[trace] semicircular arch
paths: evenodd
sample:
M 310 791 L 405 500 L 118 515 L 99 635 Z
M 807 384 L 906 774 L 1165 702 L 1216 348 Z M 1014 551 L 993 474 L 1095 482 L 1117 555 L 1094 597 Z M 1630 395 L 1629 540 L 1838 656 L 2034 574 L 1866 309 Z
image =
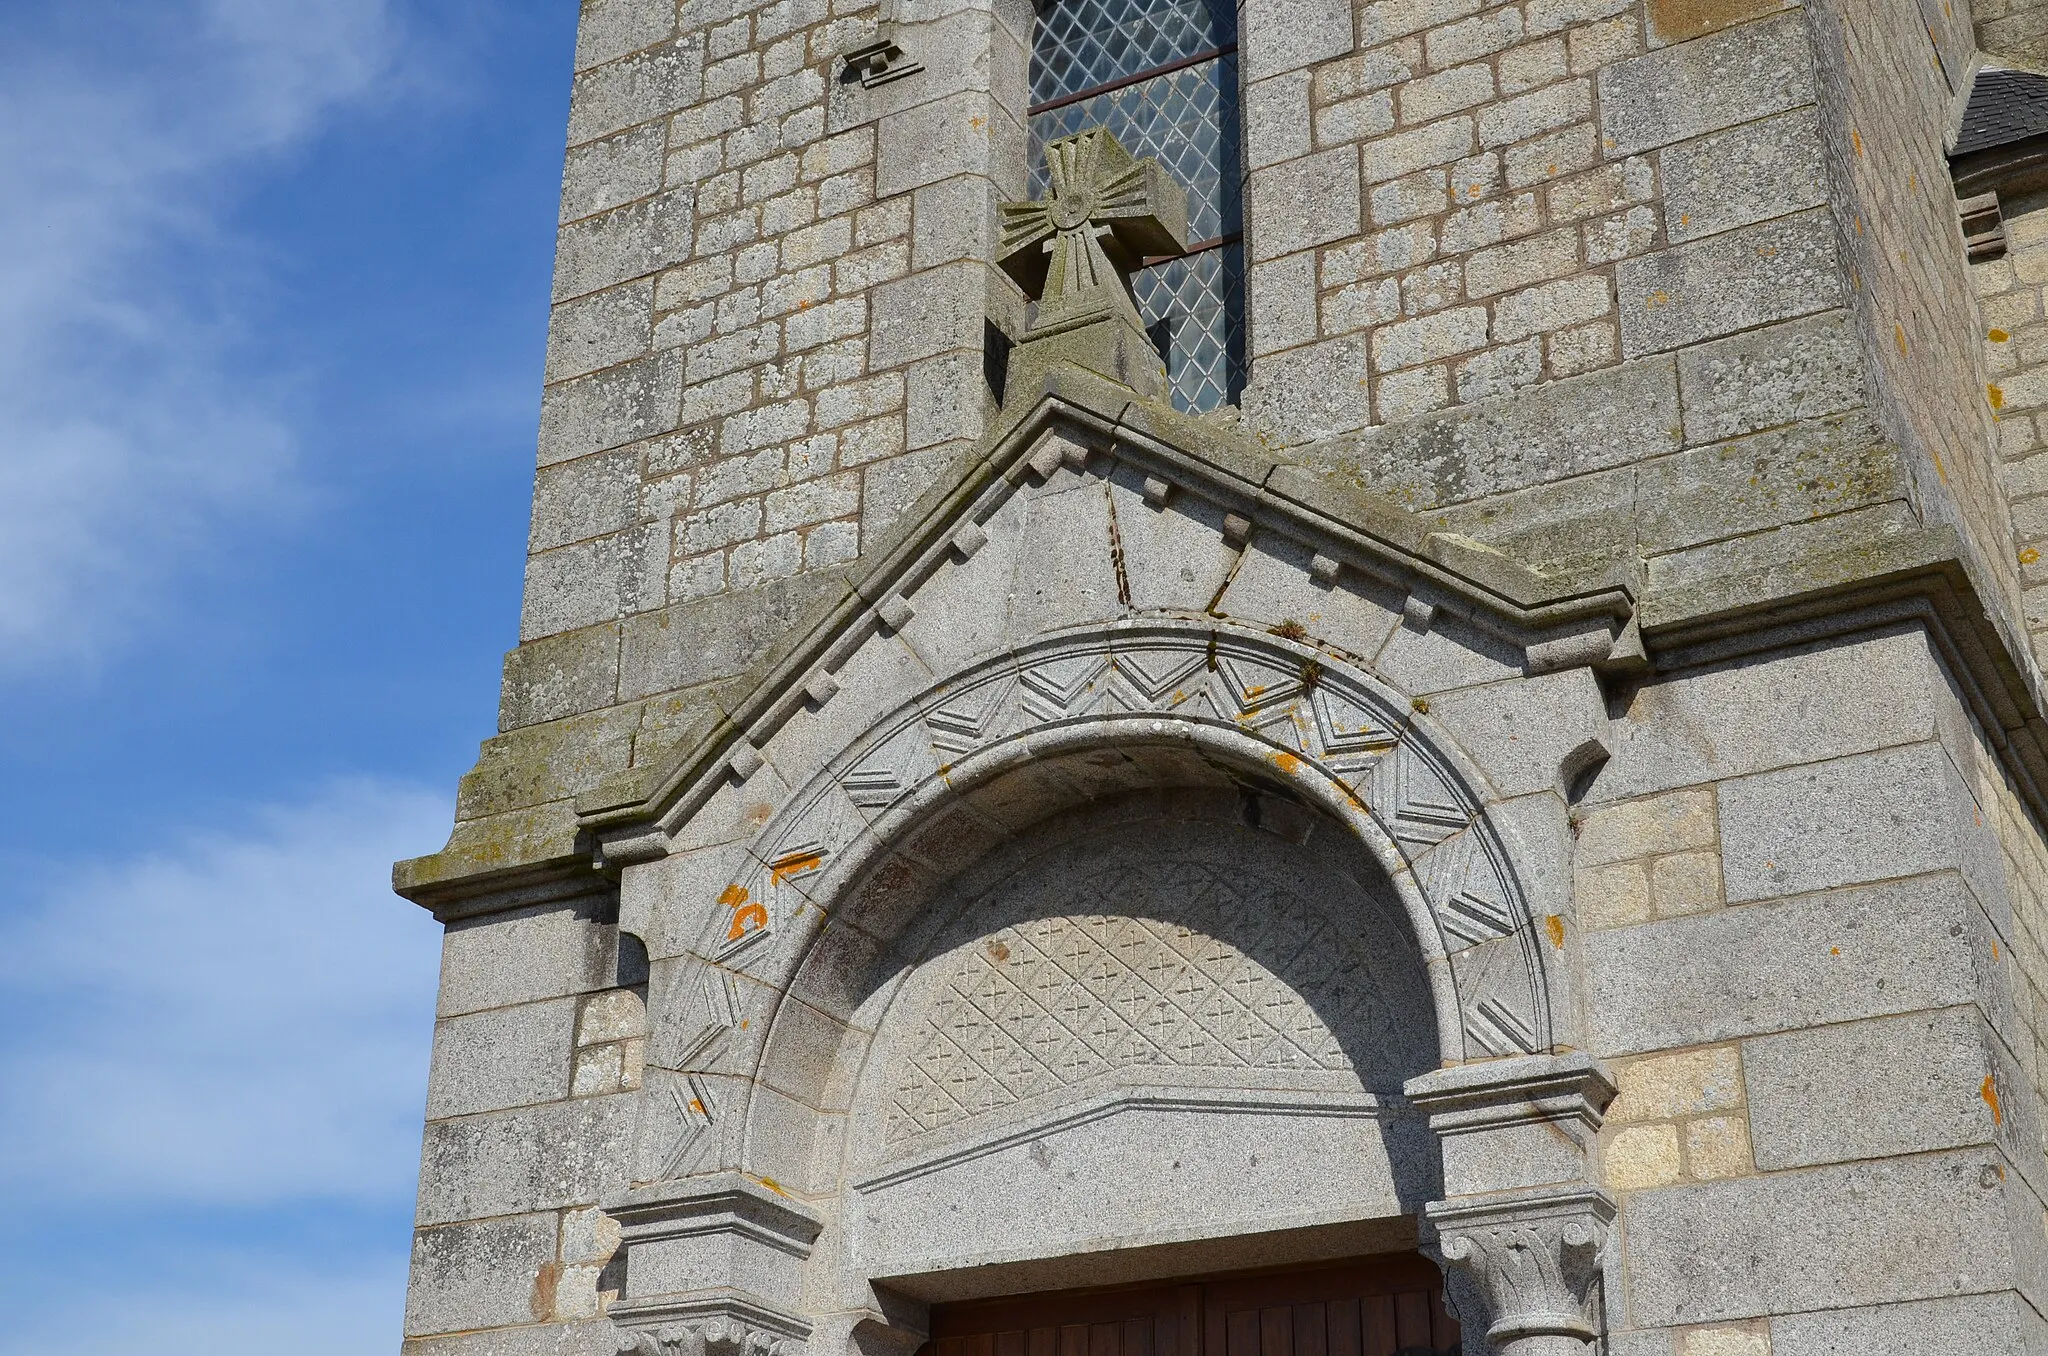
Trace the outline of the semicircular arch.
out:
M 822 934 L 837 933 L 875 953 L 892 941 L 933 889 L 1003 837 L 1079 802 L 1141 789 L 1186 784 L 1236 784 L 1340 824 L 1384 872 L 1429 969 L 1443 1063 L 1547 1051 L 1553 1047 L 1552 986 L 1527 888 L 1487 807 L 1484 782 L 1405 696 L 1378 678 L 1283 637 L 1216 624 L 1159 621 L 1047 637 L 952 675 L 846 742 L 749 840 L 742 877 L 727 890 L 696 951 L 717 964 L 782 989 L 805 989 L 799 968 L 842 973 L 842 964 L 803 967 Z

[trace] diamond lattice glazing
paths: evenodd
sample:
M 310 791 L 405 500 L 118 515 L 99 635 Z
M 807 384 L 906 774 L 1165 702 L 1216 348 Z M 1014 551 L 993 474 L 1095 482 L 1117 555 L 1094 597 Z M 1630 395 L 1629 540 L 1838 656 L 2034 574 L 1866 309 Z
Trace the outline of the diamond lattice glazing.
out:
M 1174 406 L 1190 413 L 1210 410 L 1235 400 L 1245 381 L 1244 333 L 1242 309 L 1242 246 L 1230 244 L 1143 269 L 1132 280 L 1142 318 L 1156 337 L 1163 327 L 1169 339 L 1164 347 Z
M 1044 194 L 1047 184 L 1042 148 L 1046 143 L 1096 125 L 1109 129 L 1134 157 L 1155 157 L 1188 192 L 1190 242 L 1210 240 L 1240 230 L 1236 89 L 1235 55 L 1199 64 L 1033 116 L 1030 120 L 1034 196 Z
M 1167 65 L 1195 54 L 1236 44 L 1236 14 L 1230 0 L 1061 0 L 1042 11 L 1035 32 L 1030 101 L 1038 104 Z
M 1223 242 L 1217 246 L 1140 271 L 1132 281 L 1140 312 L 1167 362 L 1173 402 L 1184 411 L 1205 411 L 1235 400 L 1245 381 L 1242 255 L 1236 240 L 1242 229 L 1235 7 L 1228 0 L 1058 0 L 1041 13 L 1034 42 L 1031 97 L 1035 106 L 1122 79 L 1137 78 L 1198 53 L 1221 50 L 1222 55 L 1031 115 L 1030 126 L 1034 197 L 1048 191 L 1043 145 L 1093 126 L 1106 127 L 1133 156 L 1155 158 L 1188 190 L 1189 243 Z

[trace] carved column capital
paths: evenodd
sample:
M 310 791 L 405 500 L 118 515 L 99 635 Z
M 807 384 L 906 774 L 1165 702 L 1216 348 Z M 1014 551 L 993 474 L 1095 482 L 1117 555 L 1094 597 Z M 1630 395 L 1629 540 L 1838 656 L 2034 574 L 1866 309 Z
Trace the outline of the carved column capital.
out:
M 709 1316 L 701 1319 L 659 1326 L 651 1329 L 628 1329 L 620 1333 L 617 1349 L 621 1356 L 803 1356 L 805 1345 L 800 1339 L 729 1316 Z
M 1513 1194 L 1468 1201 L 1432 1203 L 1425 1211 L 1437 1234 L 1437 1248 L 1448 1267 L 1461 1274 L 1487 1305 L 1487 1337 L 1494 1351 L 1504 1356 L 1579 1356 L 1600 1332 L 1597 1297 L 1603 1251 L 1616 1208 L 1611 1198 L 1597 1188 L 1587 1186 Z
M 749 1296 L 731 1290 L 694 1295 L 666 1303 L 614 1308 L 610 1316 L 620 1329 L 617 1346 L 620 1356 L 804 1356 L 810 1325 L 800 1318 L 766 1306 Z

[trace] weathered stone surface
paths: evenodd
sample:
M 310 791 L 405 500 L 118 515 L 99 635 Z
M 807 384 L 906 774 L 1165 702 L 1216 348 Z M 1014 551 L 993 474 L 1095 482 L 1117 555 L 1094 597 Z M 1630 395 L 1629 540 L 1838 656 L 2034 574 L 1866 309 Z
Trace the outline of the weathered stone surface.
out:
M 1836 313 L 1788 323 L 1681 350 L 1677 358 L 1686 442 L 1696 446 L 1804 419 L 1830 415 L 1868 403 L 1861 359 L 1847 313 Z
M 1816 207 L 1827 201 L 1827 181 L 1822 159 L 1823 134 L 1816 109 L 1806 107 L 1666 148 L 1658 155 L 1667 239 L 1677 243 Z
M 597 917 L 601 900 L 595 896 L 577 902 L 537 907 L 451 924 L 443 940 L 438 1014 L 445 1017 L 593 991 L 615 983 L 617 934 Z
M 653 343 L 653 282 L 649 280 L 592 294 L 559 305 L 552 313 L 544 378 L 551 383 L 579 376 L 644 355 Z
M 665 524 L 635 527 L 553 549 L 528 557 L 527 588 L 521 615 L 521 639 L 534 639 L 601 624 L 631 612 L 645 610 L 660 603 L 668 554 L 668 529 Z
M 546 1316 L 548 1310 L 535 1289 L 544 1269 L 553 1262 L 556 1250 L 556 1218 L 552 1213 L 521 1215 L 423 1230 L 415 1236 L 406 1310 L 406 1332 L 414 1336 L 527 1323 Z
M 1818 210 L 1732 231 L 1618 263 L 1616 274 L 1623 352 L 1632 357 L 1679 348 L 1745 329 L 1837 307 L 1846 297 L 1831 215 Z
M 1351 8 L 1318 3 L 1313 0 L 1267 0 L 1246 8 L 1243 46 L 1246 53 L 1246 79 L 1258 80 L 1349 53 L 1354 40 Z
M 1431 525 L 1477 539 L 1539 570 L 1573 578 L 1608 578 L 1634 555 L 1637 534 L 1633 514 L 1639 470 L 1628 466 L 1467 502 L 1430 514 Z
M 510 730 L 609 706 L 617 693 L 618 629 L 614 623 L 525 642 L 506 656 L 501 688 L 500 729 Z
M 1743 1069 L 1749 1091 L 1751 1136 L 1758 1168 L 1769 1170 L 1989 1144 L 1995 1127 L 1991 1101 L 1985 1095 L 1988 1073 L 1980 1019 L 1973 1008 L 1962 1007 L 1757 1038 L 1743 1046 Z
M 697 100 L 702 74 L 702 49 L 700 41 L 686 39 L 649 47 L 614 61 L 585 70 L 577 78 L 571 96 L 569 140 L 573 146 L 674 112 Z M 651 32 L 660 20 L 655 15 L 640 31 Z
M 1367 426 L 1372 418 L 1367 341 L 1364 336 L 1353 336 L 1294 349 L 1261 361 L 1257 376 L 1244 393 L 1244 417 L 1256 423 L 1281 445 L 1297 446 Z
M 1646 17 L 1651 45 L 1658 46 L 1687 41 L 1788 8 L 1795 0 L 1647 0 Z
M 1453 504 L 1677 450 L 1679 435 L 1678 387 L 1674 368 L 1668 360 L 1652 360 L 1564 381 L 1380 428 L 1360 436 L 1313 449 L 1313 462 L 1341 479 L 1395 496 L 1416 508 Z
M 1958 878 L 1939 876 L 1846 890 L 1591 933 L 1583 942 L 1596 1047 L 1603 1056 L 1651 1051 L 1968 1002 L 1976 984 L 1972 955 L 1975 903 Z
M 1357 152 L 1349 147 L 1317 154 L 1252 172 L 1247 184 L 1247 230 L 1253 259 L 1265 260 L 1356 235 L 1361 222 Z
M 1599 87 L 1602 127 L 1609 155 L 1630 155 L 1809 103 L 1814 97 L 1812 62 L 1802 16 L 1793 14 L 1614 64 L 1600 72 Z
M 2025 1302 L 2009 1293 L 1963 1295 L 1868 1307 L 1846 1307 L 1783 1315 L 1770 1320 L 1773 1356 L 1973 1356 L 1988 1346 L 2021 1352 L 2030 1333 L 2019 1312 Z
M 654 44 L 672 33 L 676 23 L 676 7 L 672 0 L 593 0 L 582 9 L 575 50 L 575 67 L 581 71 Z
M 401 1356 L 616 1356 L 618 1330 L 612 1323 L 602 1320 L 504 1328 L 430 1338 L 408 1338 L 401 1348 Z
M 587 1097 L 549 1107 L 466 1117 L 429 1123 L 422 1152 L 421 1187 L 415 1222 L 421 1227 L 592 1203 L 623 1185 L 631 1149 L 633 1110 L 630 1097 Z
M 1581 811 L 1578 816 L 1575 859 L 1580 866 L 1594 866 L 1637 858 L 1715 846 L 1718 830 L 1718 814 L 1714 788 L 1700 787 Z
M 670 191 L 567 224 L 559 233 L 555 265 L 554 299 L 562 301 L 649 274 L 687 257 L 695 215 L 689 195 Z
M 2048 618 L 2032 463 L 2045 228 L 2013 197 L 2005 261 L 1964 262 L 1940 153 L 1979 14 L 1778 0 L 1255 0 L 1241 12 L 1248 379 L 1240 406 L 1189 417 L 1070 364 L 1087 346 L 1054 335 L 1006 370 L 1005 343 L 1046 319 L 993 264 L 1002 202 L 1027 197 L 1032 7 L 931 0 L 837 13 L 823 0 L 584 0 L 521 637 L 448 849 L 400 866 L 399 883 L 448 918 L 408 1356 L 612 1356 L 622 1325 L 665 1349 L 726 1339 L 632 1306 L 660 1292 L 773 1327 L 759 1305 L 815 1325 L 811 1356 L 900 1356 L 873 1305 L 1198 1275 L 1411 1248 L 1417 1219 L 1442 1219 L 1468 1345 L 1519 1349 L 1531 1314 L 1546 1356 L 1572 1356 L 1604 1229 L 1604 1308 L 1581 1334 L 1611 1356 L 1800 1356 L 1868 1349 L 2027 1349 L 2048 1335 L 2012 1293 L 2048 1294 L 2040 1204 L 2040 876 L 2029 655 L 1997 638 Z M 1539 1249 L 1536 1295 L 1490 1284 L 1486 1248 Z
M 540 464 L 549 465 L 668 432 L 677 426 L 682 393 L 683 364 L 680 353 L 664 352 L 612 369 L 564 382 L 550 389 L 542 400 Z
M 529 549 L 536 552 L 622 530 L 637 519 L 640 484 L 640 460 L 634 449 L 595 454 L 541 468 L 536 480 Z
M 553 1101 L 568 1096 L 575 1008 L 575 999 L 566 998 L 522 1004 L 443 1019 L 437 1026 L 427 1098 L 429 1120 Z
M 566 159 L 560 213 L 562 223 L 581 219 L 657 193 L 663 185 L 667 131 L 658 121 L 572 149 Z
M 1612 725 L 1612 759 L 1596 786 L 1600 800 L 1616 799 L 1922 740 L 1934 733 L 1933 663 L 1924 638 L 1912 630 L 1863 640 L 1794 650 L 1692 673 L 1683 681 L 1651 681 L 1634 693 L 1623 716 Z
M 623 629 L 620 665 L 621 695 L 639 696 L 690 687 L 735 675 L 786 635 L 791 621 L 827 598 L 843 594 L 844 584 L 834 576 L 813 574 L 777 582 L 745 594 L 726 594 L 632 618 Z
M 1743 611 L 1796 595 L 1838 587 L 1850 581 L 1927 568 L 1948 549 L 1945 537 L 1928 534 L 1906 500 L 1887 500 L 1863 507 L 1649 556 L 1643 625 L 1653 628 L 1674 617 Z
M 934 269 L 878 287 L 873 294 L 873 325 L 869 346 L 870 367 L 880 368 L 926 359 L 950 349 L 979 348 L 982 338 L 986 271 L 979 265 L 962 263 Z
M 1467 749 L 1497 789 L 1506 797 L 1531 792 L 1561 790 L 1561 771 L 1567 755 L 1604 734 L 1608 722 L 1602 696 L 1589 668 L 1574 668 L 1534 679 L 1446 694 L 1431 702 L 1431 716 Z
M 1960 1286 L 1995 1287 L 2012 1281 L 2014 1258 L 1999 1181 L 1982 1153 L 1963 1152 L 1820 1168 L 1745 1180 L 1666 1188 L 1636 1195 L 1625 1209 L 1629 1304 L 1642 1321 L 1657 1324 L 1693 1323 L 1950 1294 Z
M 1726 781 L 1719 787 L 1723 862 L 1730 902 L 1739 902 L 1961 867 L 1980 849 L 1968 840 L 1982 836 L 1977 814 L 1939 742 L 1929 742 Z

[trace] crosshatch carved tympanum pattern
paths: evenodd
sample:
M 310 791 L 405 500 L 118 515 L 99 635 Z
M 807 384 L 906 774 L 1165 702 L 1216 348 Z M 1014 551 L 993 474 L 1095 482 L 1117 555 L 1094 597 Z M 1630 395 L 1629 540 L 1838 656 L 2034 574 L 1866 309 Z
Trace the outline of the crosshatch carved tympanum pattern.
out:
M 888 1133 L 891 1142 L 962 1123 L 1047 1093 L 1138 1068 L 1353 1073 L 1347 1039 L 1379 1042 L 1391 1024 L 1381 978 L 1359 942 L 1318 906 L 1251 862 L 1231 862 L 1228 848 L 1183 857 L 1148 855 L 1026 888 L 1002 907 L 1004 914 L 1035 913 L 989 932 L 933 963 L 947 968 L 893 1083 Z M 1033 913 L 1034 902 L 1069 912 Z M 1103 912 L 1072 911 L 1093 903 Z

